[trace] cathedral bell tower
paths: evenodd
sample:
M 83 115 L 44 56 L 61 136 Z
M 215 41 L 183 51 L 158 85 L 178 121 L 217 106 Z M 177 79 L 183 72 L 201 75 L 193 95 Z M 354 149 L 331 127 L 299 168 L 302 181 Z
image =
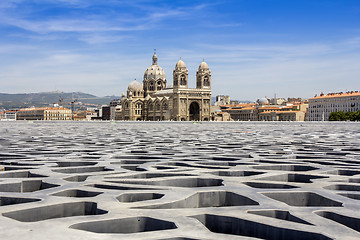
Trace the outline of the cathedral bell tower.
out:
M 175 68 L 173 71 L 173 87 L 174 89 L 179 88 L 188 88 L 188 70 L 185 64 L 181 59 L 176 63 Z
M 196 88 L 207 89 L 211 89 L 211 71 L 209 68 L 208 64 L 204 61 L 199 65 L 199 67 L 196 74 Z

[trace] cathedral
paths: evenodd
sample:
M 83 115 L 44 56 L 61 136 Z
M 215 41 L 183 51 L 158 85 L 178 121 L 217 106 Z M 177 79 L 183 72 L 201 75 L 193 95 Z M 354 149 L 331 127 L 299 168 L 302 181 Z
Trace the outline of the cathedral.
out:
M 135 80 L 128 85 L 127 92 L 122 94 L 121 105 L 120 120 L 139 121 L 137 120 L 154 121 L 170 120 L 177 121 L 210 121 L 211 91 L 211 72 L 205 60 L 200 64 L 196 74 L 196 88 L 188 88 L 188 70 L 185 64 L 181 59 L 177 62 L 173 71 L 173 82 L 172 87 L 168 86 L 164 70 L 158 64 L 158 58 L 155 52 L 152 58 L 152 65 L 144 71 L 143 84 Z

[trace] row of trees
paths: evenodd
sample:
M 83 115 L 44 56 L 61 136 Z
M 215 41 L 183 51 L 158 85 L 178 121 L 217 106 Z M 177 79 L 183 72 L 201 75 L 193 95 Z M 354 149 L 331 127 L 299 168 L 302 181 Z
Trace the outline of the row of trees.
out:
M 353 112 L 349 112 L 337 111 L 339 112 L 334 112 L 330 113 L 329 117 L 329 121 L 360 121 L 360 111 Z

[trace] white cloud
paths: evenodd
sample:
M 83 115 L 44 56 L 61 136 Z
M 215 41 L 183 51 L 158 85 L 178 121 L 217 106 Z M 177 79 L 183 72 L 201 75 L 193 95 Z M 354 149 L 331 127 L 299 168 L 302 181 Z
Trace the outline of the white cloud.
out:
M 105 34 L 96 33 L 92 34 L 89 34 L 80 36 L 79 39 L 81 41 L 85 42 L 89 44 L 98 44 L 109 43 L 118 42 L 129 37 L 124 35 L 122 36 L 118 36 L 114 34 Z
M 144 26 L 140 25 L 128 26 L 122 26 L 119 24 L 111 24 L 105 21 L 98 19 L 62 19 L 42 21 L 37 21 L 21 19 L 11 18 L 4 18 L 3 16 L 2 20 L 8 24 L 25 30 L 41 34 L 49 33 L 54 32 L 96 32 L 119 31 L 132 31 L 143 30 Z
M 338 54 L 337 50 L 335 56 L 328 56 L 328 48 L 324 47 L 325 54 L 321 51 L 313 51 L 314 55 L 305 55 L 300 53 L 300 58 L 293 54 L 298 46 L 280 48 L 286 56 L 291 55 L 291 58 L 279 56 L 279 52 L 264 58 L 259 55 L 253 56 L 251 51 L 245 55 L 240 50 L 235 52 L 229 58 L 227 53 L 199 50 L 163 49 L 158 53 L 160 66 L 164 68 L 168 77 L 168 84 L 172 82 L 171 74 L 178 57 L 182 56 L 189 70 L 189 87 L 195 87 L 195 76 L 196 70 L 202 59 L 200 51 L 204 54 L 213 74 L 212 83 L 213 95 L 220 94 L 229 94 L 233 99 L 252 100 L 265 96 L 271 96 L 276 92 L 279 97 L 311 97 L 320 91 L 331 92 L 342 90 L 358 90 L 358 76 L 360 76 L 360 55 L 355 53 Z M 44 51 L 41 56 L 37 56 L 30 60 L 26 59 L 20 62 L 10 61 L 0 67 L 0 78 L 5 80 L 2 84 L 2 91 L 15 92 L 11 89 L 17 89 L 17 92 L 36 91 L 50 91 L 56 89 L 64 91 L 80 91 L 92 93 L 101 96 L 114 94 L 119 95 L 126 90 L 127 84 L 134 78 L 141 79 L 145 70 L 151 63 L 151 56 L 144 53 L 130 55 L 113 52 L 99 54 L 90 52 L 84 53 L 73 51 Z M 252 46 L 252 49 L 268 49 L 264 46 Z M 245 61 L 241 58 L 251 59 L 253 61 Z
M 206 5 L 202 5 L 187 7 L 171 8 L 173 7 L 157 7 L 157 8 L 150 6 L 146 8 L 144 7 L 141 12 L 133 11 L 132 13 L 124 11 L 120 12 L 117 11 L 105 13 L 101 13 L 89 15 L 82 12 L 75 14 L 64 13 L 59 16 L 50 18 L 44 17 L 38 20 L 35 9 L 23 10 L 21 7 L 22 0 L 15 1 L 8 1 L 0 6 L 4 8 L 14 8 L 13 11 L 1 11 L 0 24 L 13 26 L 36 33 L 43 34 L 58 32 L 105 32 L 128 31 L 150 30 L 150 28 L 157 27 L 156 23 L 176 17 L 192 16 L 197 11 L 203 9 Z M 93 4 L 84 1 L 78 0 L 63 0 L 59 2 L 74 5 L 80 5 L 84 7 L 87 7 Z M 52 1 L 43 1 L 40 2 L 55 3 Z M 109 5 L 114 4 L 112 1 Z
M 250 43 L 239 36 L 239 32 L 230 33 L 232 27 L 238 28 L 244 24 L 233 21 L 217 21 L 212 18 L 201 22 L 203 16 L 210 13 L 206 4 L 178 7 L 168 6 L 166 0 L 157 5 L 150 1 L 137 1 L 35 0 L 30 1 L 12 0 L 0 0 L 0 24 L 7 27 L 14 26 L 27 31 L 2 31 L 5 35 L 0 46 L 1 59 L 0 74 L 2 91 L 12 91 L 18 89 L 37 91 L 53 90 L 55 84 L 59 90 L 78 90 L 99 95 L 119 94 L 126 90 L 127 85 L 134 77 L 141 79 L 144 71 L 151 64 L 151 53 L 140 52 L 146 48 L 160 47 L 159 63 L 166 71 L 170 84 L 173 67 L 181 56 L 188 67 L 191 86 L 194 87 L 195 72 L 204 56 L 213 72 L 213 94 L 228 94 L 237 99 L 254 99 L 277 92 L 279 96 L 301 96 L 308 97 L 321 88 L 325 91 L 337 91 L 336 87 L 348 87 L 350 91 L 359 86 L 358 81 L 360 74 L 360 38 L 356 36 L 352 38 L 337 42 L 322 40 L 300 44 L 291 43 L 286 33 L 282 36 L 270 36 L 279 43 Z M 44 17 L 38 16 L 36 9 L 20 7 L 28 2 L 55 4 L 73 10 L 56 16 Z M 199 32 L 187 33 L 188 26 L 170 25 L 169 22 L 184 20 L 199 25 Z M 97 12 L 90 15 L 84 13 L 89 9 L 99 5 L 116 6 L 105 13 Z M 267 39 L 267 34 L 251 36 L 251 31 L 242 34 L 249 34 L 246 39 Z M 20 40 L 21 44 L 6 44 L 6 38 Z M 130 12 L 120 11 L 123 4 L 132 8 Z M 169 38 L 155 35 L 166 33 L 170 28 Z M 222 28 L 228 28 L 223 35 L 216 35 Z M 82 44 L 77 41 L 89 43 Z

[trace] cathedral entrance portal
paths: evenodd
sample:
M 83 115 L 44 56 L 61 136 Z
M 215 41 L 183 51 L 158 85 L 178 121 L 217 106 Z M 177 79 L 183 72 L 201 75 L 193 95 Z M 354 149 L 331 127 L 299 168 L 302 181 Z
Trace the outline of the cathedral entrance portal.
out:
M 192 121 L 199 121 L 200 119 L 200 108 L 198 103 L 196 102 L 192 102 L 189 107 L 189 120 Z

